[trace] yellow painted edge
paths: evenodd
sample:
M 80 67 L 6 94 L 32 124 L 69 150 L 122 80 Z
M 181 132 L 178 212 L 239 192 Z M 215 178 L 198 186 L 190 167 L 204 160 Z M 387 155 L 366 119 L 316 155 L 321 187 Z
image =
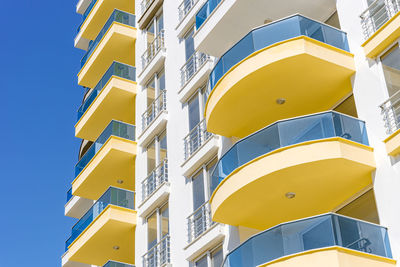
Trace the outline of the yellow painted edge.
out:
M 361 47 L 365 47 L 372 39 L 382 31 L 394 20 L 399 16 L 400 16 L 400 12 L 397 12 L 395 15 L 384 24 L 375 32 L 361 45 Z
M 396 136 L 400 134 L 400 129 L 399 129 L 393 133 L 382 142 L 386 143 L 388 142 Z
M 92 162 L 96 157 L 106 146 L 112 139 L 121 140 L 119 141 L 128 142 L 137 145 L 137 142 L 135 141 L 130 140 L 120 137 L 112 135 L 107 140 L 97 152 L 93 157 L 87 164 L 83 170 L 82 168 L 82 170 L 79 174 L 71 183 L 71 185 L 73 185 L 85 170 Z M 73 191 L 72 193 L 74 193 Z
M 68 249 L 73 246 L 80 237 L 85 233 L 86 233 L 89 228 L 105 213 L 110 209 L 118 209 L 122 211 L 126 211 L 136 213 L 138 212 L 135 210 L 130 209 L 123 207 L 117 206 L 113 204 L 108 204 L 106 208 L 89 224 L 81 234 L 76 237 L 74 241 L 68 246 Z
M 95 10 L 96 6 L 97 5 L 101 5 L 99 3 L 103 1 L 97 1 L 97 3 L 95 3 L 95 5 L 94 5 L 89 13 L 86 18 L 81 25 L 80 31 L 83 31 L 81 30 L 85 27 L 84 26 L 88 20 L 94 10 Z M 87 24 L 86 27 L 87 29 Z
M 347 143 L 354 146 L 357 146 L 363 149 L 373 152 L 374 150 L 372 147 L 339 137 L 330 137 L 332 138 L 321 139 L 308 141 L 295 144 L 288 146 L 282 147 L 262 155 L 240 166 L 231 172 L 227 177 L 222 180 L 214 190 L 209 200 L 210 204 L 212 202 L 215 195 L 219 188 L 222 187 L 225 182 L 232 176 L 238 172 L 245 167 L 261 159 L 262 158 L 267 157 L 273 154 L 296 147 L 318 143 L 336 141 L 344 143 Z
M 121 26 L 130 28 L 137 31 L 137 28 L 129 25 L 123 24 L 119 22 L 114 21 L 110 26 L 99 42 L 96 46 L 89 58 L 88 57 L 85 63 L 81 68 L 77 75 L 78 76 L 79 76 L 88 63 L 90 58 L 94 55 L 95 51 L 97 50 L 99 46 L 103 41 L 104 39 L 111 30 L 112 29 L 114 25 L 119 25 Z M 133 38 L 136 39 L 136 38 L 137 37 Z
M 102 91 L 101 89 L 100 92 L 89 106 L 81 117 L 76 123 L 74 127 L 76 128 L 86 114 L 92 106 L 97 101 L 100 96 L 104 92 L 103 88 L 104 89 L 111 83 L 112 79 L 116 79 L 131 83 L 137 85 L 137 83 L 136 81 L 132 81 L 128 79 L 120 77 L 113 75 L 112 75 L 105 85 L 102 87 Z M 136 96 L 136 93 L 135 94 Z
M 256 51 L 246 57 L 245 58 L 234 65 L 223 75 L 211 90 L 206 102 L 203 114 L 204 118 L 207 118 L 206 113 L 209 101 L 215 91 L 214 88 L 216 88 L 228 74 L 229 74 L 241 64 L 245 61 L 246 61 L 252 57 L 256 56 L 256 55 L 272 48 L 278 46 L 282 44 L 291 42 L 297 40 L 303 39 L 306 41 L 312 42 L 318 45 L 320 45 L 324 46 L 329 49 L 334 50 L 337 52 L 350 56 L 354 58 L 354 54 L 351 53 L 333 46 L 322 42 L 303 35 L 297 37 L 278 42 L 266 47 Z
M 322 248 L 309 250 L 285 256 L 279 258 L 257 266 L 264 267 L 265 267 L 272 264 L 287 260 L 287 259 L 294 258 L 300 256 L 314 253 L 319 252 L 334 250 L 335 250 L 349 254 L 351 254 L 367 258 L 371 258 L 377 260 L 385 262 L 392 263 L 396 264 L 396 260 L 376 255 L 363 252 L 350 249 L 339 246 L 330 246 L 332 247 L 328 247 Z

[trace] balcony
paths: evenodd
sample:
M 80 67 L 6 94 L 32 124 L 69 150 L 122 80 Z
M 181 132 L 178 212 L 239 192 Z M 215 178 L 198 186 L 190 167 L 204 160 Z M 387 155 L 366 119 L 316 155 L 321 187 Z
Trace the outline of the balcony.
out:
M 75 126 L 75 135 L 79 138 L 93 141 L 99 136 L 101 132 L 107 125 L 113 119 L 131 124 L 135 124 L 135 99 L 137 91 L 136 78 L 136 70 L 134 67 L 117 62 L 113 62 L 109 68 L 98 83 L 89 94 L 78 110 L 78 120 Z
M 65 206 L 65 216 L 76 218 L 81 218 L 93 204 L 93 200 L 91 200 L 72 195 L 72 188 L 68 190 L 67 195 L 67 200 Z
M 99 199 L 85 215 L 73 226 L 71 236 L 66 242 L 66 249 L 70 260 L 73 261 L 101 266 L 109 260 L 129 263 L 134 265 L 134 251 L 136 222 L 135 199 L 135 193 L 131 191 L 110 187 Z
M 289 16 L 296 13 L 299 13 L 319 21 L 327 21 L 336 10 L 336 1 L 332 0 L 306 1 L 278 0 L 253 0 L 250 6 L 247 1 L 239 0 L 207 0 L 196 14 L 196 32 L 193 37 L 196 50 L 206 53 L 212 56 L 219 57 L 246 34 L 252 29 L 266 23 L 266 21 L 275 21 Z
M 198 11 L 202 6 L 206 0 L 180 0 L 183 1 L 179 4 L 178 9 L 179 18 L 178 19 L 178 23 L 175 29 L 179 38 L 183 38 L 185 34 L 190 29 L 188 28 L 192 27 L 195 22 L 195 18 Z
M 364 49 L 366 56 L 370 58 L 375 58 L 400 37 L 400 0 L 375 0 L 360 16 L 363 30 L 366 41 L 361 45 Z
M 313 113 L 329 110 L 352 92 L 351 77 L 355 72 L 353 55 L 349 53 L 346 33 L 337 29 L 299 15 L 295 15 L 288 18 L 268 24 L 253 30 L 222 56 L 210 74 L 210 86 L 211 92 L 208 98 L 205 110 L 208 131 L 219 135 L 242 138 L 278 120 Z
M 210 57 L 207 55 L 203 53 L 199 52 L 195 52 L 180 69 L 181 77 L 181 88 L 185 86 L 195 75 L 206 63 L 210 61 Z
M 139 28 L 143 30 L 150 23 L 151 19 L 153 19 L 157 12 L 163 4 L 163 0 L 141 0 L 140 5 L 141 12 L 139 13 L 141 14 L 138 21 Z
M 163 237 L 160 242 L 155 245 L 146 254 L 142 256 L 143 263 L 143 267 L 158 267 L 165 266 L 170 263 L 170 238 L 168 234 L 167 236 Z
M 373 149 L 369 145 L 364 121 L 336 112 L 331 111 L 280 121 L 275 123 L 239 141 L 220 158 L 212 174 L 210 192 L 213 192 L 210 201 L 213 221 L 232 225 L 236 225 L 259 229 L 264 229 L 283 222 L 302 218 L 331 211 L 357 193 L 372 185 L 371 173 L 375 168 Z
M 387 131 L 388 137 L 383 141 L 385 142 L 387 151 L 390 156 L 396 156 L 400 154 L 400 91 L 391 97 L 380 106 L 381 108 L 383 117 Z
M 203 145 L 205 143 L 214 135 L 208 132 L 207 132 L 205 120 L 202 120 L 198 125 L 193 128 L 190 132 L 184 139 L 184 156 L 185 160 L 186 160 L 199 150 Z
M 162 90 L 157 98 L 148 106 L 146 110 L 142 115 L 142 132 L 146 130 L 155 120 L 163 111 L 166 111 L 166 90 Z
M 75 166 L 75 179 L 72 183 L 72 194 L 90 199 L 96 200 L 109 186 L 114 186 L 130 190 L 135 190 L 135 166 L 134 161 L 136 157 L 135 126 L 112 120 L 109 124 L 98 138 L 81 158 Z
M 359 266 L 377 266 L 381 267 L 396 266 L 396 261 L 392 260 L 392 255 L 387 233 L 387 229 L 381 226 L 347 217 L 334 214 L 326 214 L 278 225 L 250 238 L 228 254 L 224 259 L 223 267 L 241 267 L 274 266 L 278 267 L 289 266 L 304 266 L 311 267 L 328 266 L 336 267 Z
M 77 12 L 82 13 L 83 11 L 83 21 L 79 26 L 77 30 L 78 33 L 75 39 L 75 47 L 87 50 L 87 42 L 96 38 L 102 27 L 106 22 L 115 9 L 121 10 L 121 11 L 133 14 L 135 13 L 135 4 L 128 0 L 94 0 L 90 1 L 84 0 L 80 0 L 77 6 Z
M 141 63 L 142 67 L 140 75 L 139 75 L 142 81 L 147 82 L 154 73 L 157 70 L 161 68 L 165 59 L 164 50 L 165 52 L 164 37 L 164 30 L 161 30 L 152 42 L 152 43 L 148 44 L 147 48 L 141 57 Z
M 99 33 L 94 41 L 90 41 L 88 50 L 81 61 L 82 68 L 78 74 L 78 84 L 86 87 L 93 88 L 97 84 L 101 77 L 107 70 L 114 61 L 133 66 L 135 65 L 135 46 L 137 31 L 135 27 L 135 15 L 130 14 L 119 10 L 115 10 Z
M 187 218 L 188 226 L 188 243 L 190 243 L 199 237 L 212 227 L 214 223 L 211 219 L 211 212 L 210 207 L 208 202 L 206 202 L 195 211 Z

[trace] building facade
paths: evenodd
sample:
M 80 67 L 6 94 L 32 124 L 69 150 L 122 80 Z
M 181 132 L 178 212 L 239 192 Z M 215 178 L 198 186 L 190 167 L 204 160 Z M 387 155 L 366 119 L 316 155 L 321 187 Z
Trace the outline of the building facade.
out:
M 400 251 L 400 219 L 398 195 L 400 182 L 400 0 L 267 0 L 141 0 L 79 0 L 76 11 L 84 17 L 75 37 L 75 47 L 84 51 L 77 83 L 85 90 L 75 127 L 75 135 L 82 140 L 78 160 L 65 207 L 65 215 L 76 218 L 62 258 L 62 267 L 128 267 L 194 266 L 199 267 L 297 266 L 312 267 L 379 267 L 396 266 Z

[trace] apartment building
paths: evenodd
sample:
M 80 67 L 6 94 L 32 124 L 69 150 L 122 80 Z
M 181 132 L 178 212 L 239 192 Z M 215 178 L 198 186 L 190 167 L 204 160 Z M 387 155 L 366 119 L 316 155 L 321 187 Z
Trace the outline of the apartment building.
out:
M 398 193 L 400 186 L 400 0 L 182 0 L 79 0 L 75 9 L 83 18 L 74 42 L 83 55 L 77 82 L 86 93 L 77 114 L 75 135 L 82 140 L 79 157 L 67 196 L 64 215 L 76 218 L 62 258 L 62 267 L 125 267 L 129 266 L 146 267 L 220 267 L 290 266 L 319 267 L 395 267 L 400 254 L 400 219 Z

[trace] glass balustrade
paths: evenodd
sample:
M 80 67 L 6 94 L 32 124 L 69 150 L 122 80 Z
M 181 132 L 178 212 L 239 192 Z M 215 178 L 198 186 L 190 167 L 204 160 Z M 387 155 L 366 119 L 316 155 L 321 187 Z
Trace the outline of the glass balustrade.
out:
M 67 192 L 67 198 L 66 202 L 67 204 L 72 197 L 73 197 L 72 192 L 72 188 L 70 188 Z
M 369 145 L 365 124 L 366 123 L 356 118 L 332 111 L 294 118 L 281 121 L 272 124 L 239 141 L 221 157 L 212 173 L 210 192 L 213 192 L 220 182 L 224 179 L 236 169 L 254 159 L 277 149 L 284 147 L 309 141 L 338 137 L 344 138 L 365 145 Z
M 134 141 L 135 139 L 135 127 L 136 126 L 117 121 L 113 120 L 109 124 L 97 139 L 90 147 L 77 163 L 75 167 L 75 177 L 77 177 L 106 142 L 111 136 L 115 136 Z
M 109 261 L 102 267 L 134 267 L 134 265 L 123 263 L 113 261 Z
M 79 33 L 83 24 L 87 17 L 90 13 L 97 1 L 98 0 L 92 0 L 88 7 L 87 8 L 83 15 L 82 22 L 78 27 L 77 32 Z
M 349 51 L 349 48 L 346 33 L 330 26 L 299 15 L 296 15 L 259 27 L 250 32 L 225 53 L 219 60 L 210 74 L 209 80 L 211 91 L 220 79 L 236 64 L 253 53 L 264 48 L 282 41 L 301 36 L 306 36 L 346 51 Z
M 114 22 L 116 22 L 135 27 L 135 15 L 115 9 L 101 30 L 97 36 L 95 40 L 92 40 L 89 42 L 88 49 L 84 56 L 81 60 L 81 67 L 83 67 L 89 58 L 108 30 Z
M 337 246 L 388 258 L 392 258 L 391 250 L 388 238 L 387 229 L 382 226 L 339 215 L 335 214 L 326 214 L 318 216 L 286 223 L 276 226 L 260 233 L 250 238 L 227 255 L 222 267 L 255 267 L 269 262 L 282 257 L 310 250 L 328 247 Z
M 72 243 L 101 213 L 109 205 L 113 205 L 130 209 L 135 210 L 135 192 L 117 188 L 111 186 L 82 217 L 72 228 L 71 236 L 66 242 L 66 251 Z
M 79 121 L 82 116 L 100 93 L 105 86 L 113 76 L 122 78 L 134 81 L 136 80 L 136 68 L 125 64 L 114 61 L 97 84 L 86 98 L 78 110 L 77 115 L 77 121 Z
M 205 21 L 211 14 L 215 9 L 223 0 L 208 0 L 201 8 L 196 15 L 196 19 L 195 17 L 196 23 L 196 29 L 198 29 L 202 26 Z

